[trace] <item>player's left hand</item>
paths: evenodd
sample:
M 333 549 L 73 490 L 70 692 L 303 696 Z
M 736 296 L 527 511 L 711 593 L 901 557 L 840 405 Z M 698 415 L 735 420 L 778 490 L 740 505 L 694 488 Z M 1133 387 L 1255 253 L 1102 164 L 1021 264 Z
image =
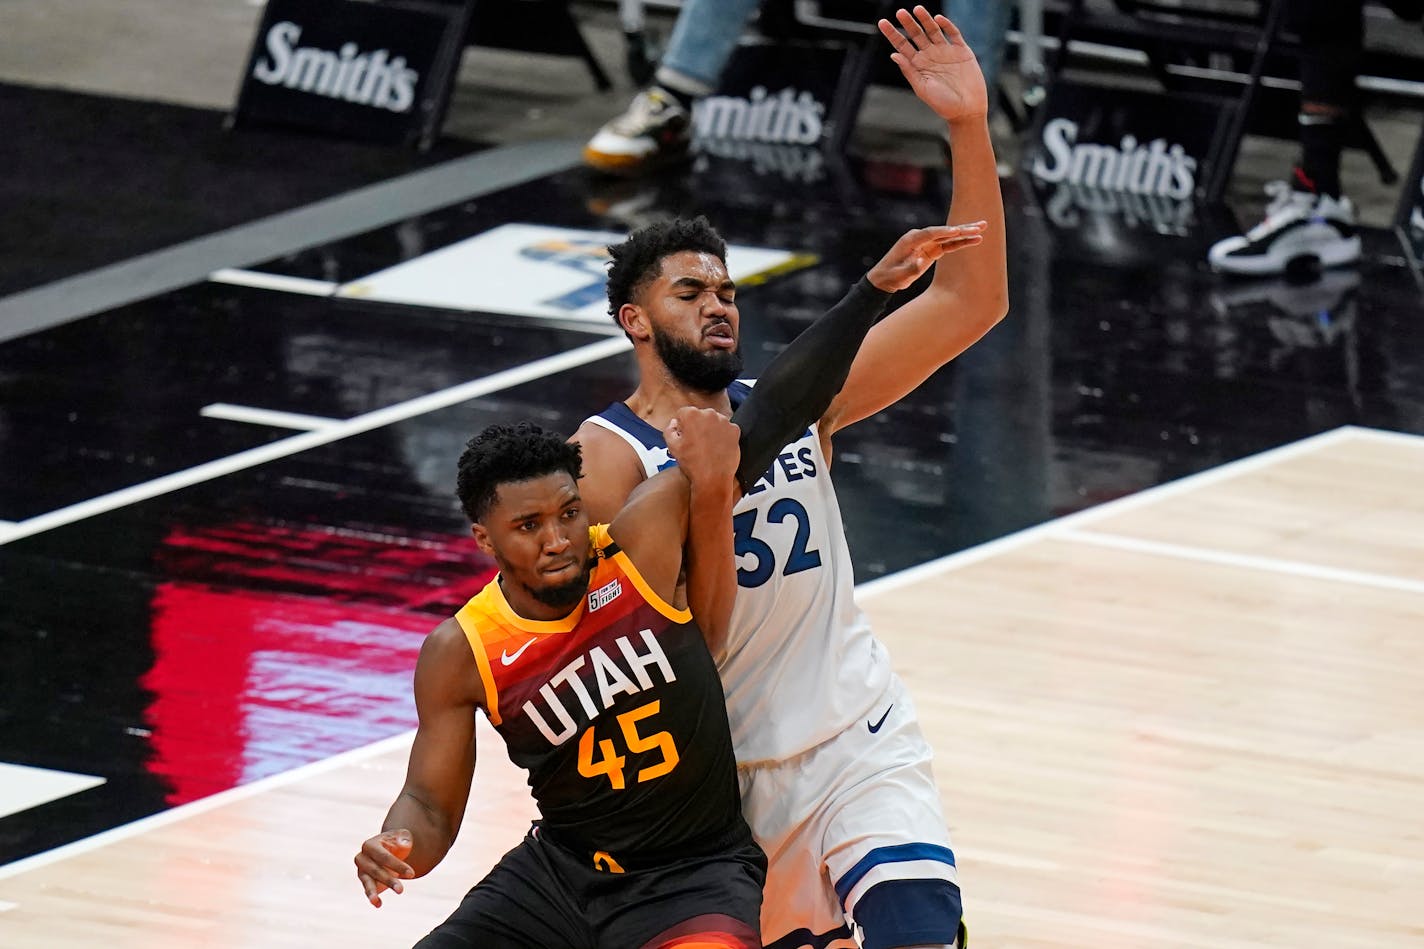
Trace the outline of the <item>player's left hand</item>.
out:
M 976 58 L 953 23 L 943 15 L 931 15 L 924 6 L 915 6 L 913 14 L 902 7 L 895 13 L 900 29 L 888 20 L 880 19 L 877 26 L 896 51 L 890 55 L 919 98 L 946 121 L 986 117 L 988 112 L 988 100 L 984 80 Z
M 941 257 L 956 250 L 977 246 L 982 242 L 987 223 L 980 221 L 962 225 L 939 225 L 914 229 L 903 235 L 877 264 L 866 273 L 867 280 L 875 287 L 885 292 L 894 292 L 908 288 Z

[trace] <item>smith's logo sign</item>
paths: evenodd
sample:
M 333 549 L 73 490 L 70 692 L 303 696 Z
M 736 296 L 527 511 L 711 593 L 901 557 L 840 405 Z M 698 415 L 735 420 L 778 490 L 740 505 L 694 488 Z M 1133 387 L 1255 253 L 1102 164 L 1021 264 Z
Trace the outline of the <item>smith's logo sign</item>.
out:
M 1033 175 L 1044 182 L 1069 184 L 1142 195 L 1153 195 L 1180 200 L 1192 197 L 1196 184 L 1197 160 L 1188 155 L 1181 144 L 1169 144 L 1162 137 L 1142 144 L 1131 134 L 1123 135 L 1119 147 L 1103 144 L 1078 142 L 1079 124 L 1067 118 L 1055 118 L 1044 125 L 1041 150 L 1032 166 Z
M 266 56 L 256 57 L 252 76 L 263 83 L 399 113 L 409 113 L 416 100 L 415 93 L 419 77 L 417 71 L 408 67 L 404 56 L 392 56 L 386 48 L 362 53 L 354 42 L 345 43 L 338 51 L 298 46 L 303 28 L 290 20 L 272 24 L 265 37 Z
M 787 87 L 772 96 L 763 85 L 751 89 L 750 98 L 722 95 L 708 96 L 694 106 L 694 123 L 698 137 L 706 139 L 726 139 L 800 145 L 815 144 L 822 136 L 826 106 L 815 99 L 811 92 Z

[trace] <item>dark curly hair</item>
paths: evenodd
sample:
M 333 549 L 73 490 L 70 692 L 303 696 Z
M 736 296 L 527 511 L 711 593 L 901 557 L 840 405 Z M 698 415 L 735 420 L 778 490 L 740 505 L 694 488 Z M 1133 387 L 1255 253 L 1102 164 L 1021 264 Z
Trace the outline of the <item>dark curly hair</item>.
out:
M 607 247 L 611 260 L 608 268 L 607 291 L 610 317 L 621 326 L 618 317 L 619 309 L 661 273 L 661 261 L 670 255 L 686 251 L 711 253 L 726 264 L 726 243 L 703 215 L 692 219 L 679 219 L 651 224 L 633 231 L 623 242 Z
M 582 477 L 580 445 L 566 441 L 559 435 L 526 421 L 513 425 L 493 424 L 469 440 L 458 461 L 457 494 L 466 515 L 473 522 L 479 522 L 487 514 L 501 484 L 530 480 L 561 471 L 567 472 L 576 481 Z

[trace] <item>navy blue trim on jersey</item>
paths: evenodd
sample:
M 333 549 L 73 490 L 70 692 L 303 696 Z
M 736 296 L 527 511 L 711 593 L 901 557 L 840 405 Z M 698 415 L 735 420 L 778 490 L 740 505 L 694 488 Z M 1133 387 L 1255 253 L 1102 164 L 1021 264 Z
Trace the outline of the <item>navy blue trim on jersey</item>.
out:
M 892 949 L 909 945 L 954 945 L 961 934 L 962 905 L 959 888 L 948 881 L 936 879 L 888 880 L 872 886 L 858 900 L 855 910 L 855 922 L 862 934 L 861 949 Z
M 947 864 L 952 867 L 956 866 L 954 854 L 949 848 L 933 844 L 916 842 L 872 849 L 836 882 L 835 889 L 843 906 L 851 890 L 868 872 L 877 866 L 889 863 L 923 860 L 932 860 Z
M 647 448 L 665 448 L 666 444 L 660 431 L 635 414 L 625 403 L 620 401 L 613 403 L 599 414 L 599 417 L 606 419 L 637 439 Z
M 611 404 L 597 415 L 635 438 L 647 449 L 666 448 L 666 444 L 661 431 L 637 415 L 625 402 L 619 401 Z M 751 386 L 741 381 L 733 381 L 727 388 L 732 410 L 736 410 L 751 392 Z
M 750 393 L 753 388 L 746 383 L 738 380 L 729 384 L 726 390 L 729 396 L 733 410 L 737 409 Z
M 625 402 L 619 401 L 611 404 L 598 416 L 614 424 L 637 439 L 647 448 L 666 448 L 662 432 L 634 413 Z M 733 410 L 737 409 L 751 392 L 751 386 L 742 381 L 734 381 L 726 388 Z

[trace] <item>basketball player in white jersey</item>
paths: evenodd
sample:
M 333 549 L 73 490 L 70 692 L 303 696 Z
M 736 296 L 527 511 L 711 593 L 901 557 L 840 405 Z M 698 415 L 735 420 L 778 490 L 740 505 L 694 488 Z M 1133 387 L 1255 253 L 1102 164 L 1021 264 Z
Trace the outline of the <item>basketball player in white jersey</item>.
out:
M 694 611 L 714 641 L 728 706 L 746 817 L 770 862 L 763 906 L 762 935 L 769 949 L 861 946 L 865 949 L 962 945 L 961 904 L 954 858 L 930 765 L 931 752 L 919 729 L 910 698 L 853 600 L 853 570 L 829 473 L 832 434 L 893 404 L 983 335 L 1007 312 L 1007 288 L 1002 205 L 987 124 L 987 94 L 975 58 L 949 20 L 918 7 L 878 23 L 915 94 L 948 123 L 955 184 L 948 218 L 982 233 L 982 243 L 940 260 L 928 289 L 874 325 L 855 358 L 847 379 L 818 422 L 785 450 L 733 510 L 739 589 L 688 590 Z M 591 519 L 610 519 L 636 485 L 671 463 L 660 431 L 684 404 L 732 412 L 749 390 L 736 380 L 741 368 L 735 288 L 725 268 L 725 244 L 703 219 L 644 227 L 610 250 L 609 310 L 633 342 L 641 383 L 626 400 L 585 421 L 573 438 L 582 444 L 585 476 L 579 487 Z

